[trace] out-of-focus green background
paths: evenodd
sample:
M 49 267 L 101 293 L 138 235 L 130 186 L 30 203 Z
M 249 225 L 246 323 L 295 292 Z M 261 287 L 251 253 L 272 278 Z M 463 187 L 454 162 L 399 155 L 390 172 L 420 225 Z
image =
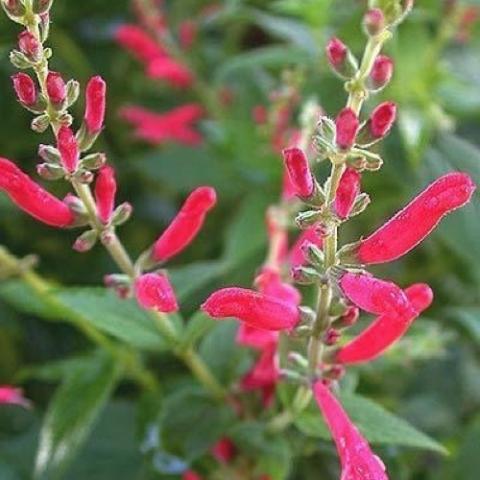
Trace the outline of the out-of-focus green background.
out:
M 328 114 L 334 116 L 346 99 L 340 83 L 328 70 L 323 49 L 327 38 L 336 33 L 359 55 L 366 40 L 359 27 L 365 2 L 349 0 L 226 0 L 218 2 L 219 10 L 201 23 L 199 36 L 189 55 L 198 72 L 214 90 L 232 89 L 234 99 L 217 120 L 201 122 L 206 141 L 195 149 L 176 145 L 152 147 L 134 139 L 130 128 L 117 117 L 119 107 L 136 103 L 160 112 L 197 98 L 193 92 L 174 91 L 146 78 L 140 65 L 114 43 L 112 35 L 118 25 L 135 20 L 127 0 L 86 0 L 79 2 L 55 1 L 50 44 L 54 52 L 51 67 L 84 83 L 93 74 L 100 74 L 109 82 L 107 127 L 99 144 L 117 169 L 120 186 L 119 199 L 133 203 L 136 216 L 120 231 L 127 248 L 138 255 L 166 225 L 187 193 L 199 184 L 213 185 L 219 192 L 219 203 L 194 245 L 169 265 L 185 314 L 192 314 L 215 285 L 249 284 L 265 253 L 266 239 L 263 224 L 265 207 L 278 199 L 281 183 L 281 162 L 252 120 L 251 111 L 256 104 L 268 104 L 268 94 L 280 85 L 281 72 L 288 68 L 303 72 L 302 98 L 315 97 Z M 374 271 L 404 286 L 417 281 L 430 283 L 436 294 L 434 306 L 414 326 L 408 336 L 386 358 L 348 374 L 351 387 L 372 398 L 444 444 L 449 456 L 390 445 L 378 447 L 395 480 L 477 480 L 480 469 L 480 290 L 480 205 L 477 193 L 473 204 L 449 217 L 431 237 L 406 258 Z M 397 64 L 393 82 L 380 96 L 399 103 L 399 122 L 383 147 L 385 166 L 378 174 L 364 174 L 364 189 L 372 196 L 372 206 L 344 230 L 344 242 L 369 232 L 428 182 L 452 168 L 469 172 L 480 184 L 480 29 L 475 25 L 467 38 L 459 38 L 441 0 L 421 0 L 386 48 Z M 11 300 L 11 289 L 0 288 L 0 344 L 0 384 L 22 380 L 36 407 L 32 413 L 0 412 L 0 479 L 5 480 L 29 479 L 28 466 L 37 444 L 36 429 L 61 375 L 60 371 L 26 369 L 86 352 L 90 344 L 75 328 L 62 322 L 45 322 L 38 314 Z M 4 195 L 0 195 L 0 243 L 19 256 L 35 253 L 40 259 L 40 274 L 66 286 L 100 285 L 104 274 L 113 271 L 112 263 L 100 247 L 83 256 L 70 250 L 75 234 L 43 227 L 13 207 Z M 141 458 L 135 387 L 123 382 L 66 479 L 100 479 L 167 478 L 159 467 L 147 468 Z M 34 172 L 37 145 L 52 140 L 29 130 L 30 115 L 16 104 L 9 77 L 14 71 L 7 58 L 19 28 L 1 15 L 0 24 L 0 154 L 16 161 L 26 170 Z M 334 478 L 336 460 L 325 453 L 330 447 L 317 441 L 308 446 L 291 468 L 291 479 Z M 166 2 L 171 26 L 198 14 L 208 2 L 186 0 Z M 151 362 L 161 378 L 174 381 L 184 370 L 169 357 L 158 356 Z M 81 118 L 83 102 L 79 102 L 72 113 Z M 380 100 L 377 96 L 366 105 L 369 110 Z M 53 185 L 53 190 L 63 194 L 62 186 Z M 480 2 L 472 0 L 464 4 L 480 6 Z

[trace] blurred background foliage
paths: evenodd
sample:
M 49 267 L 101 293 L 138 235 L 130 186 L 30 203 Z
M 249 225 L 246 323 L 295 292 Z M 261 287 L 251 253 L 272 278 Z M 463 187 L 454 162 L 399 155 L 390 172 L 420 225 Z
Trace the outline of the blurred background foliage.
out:
M 83 83 L 95 72 L 105 77 L 109 86 L 107 127 L 100 144 L 118 170 L 121 200 L 131 201 L 136 216 L 120 232 L 129 250 L 138 255 L 166 225 L 187 193 L 197 185 L 210 184 L 219 190 L 219 203 L 196 242 L 170 266 L 186 317 L 193 315 L 206 294 L 222 284 L 249 285 L 266 252 L 266 237 L 263 223 L 266 206 L 277 201 L 281 186 L 281 161 L 251 117 L 254 105 L 267 105 L 270 92 L 279 87 L 282 74 L 287 68 L 300 74 L 302 99 L 315 98 L 332 117 L 345 102 L 345 92 L 327 67 L 323 47 L 332 33 L 341 37 L 358 54 L 366 41 L 359 26 L 366 2 L 350 0 L 223 0 L 215 12 L 202 20 L 199 37 L 188 56 L 198 73 L 218 96 L 227 87 L 233 93 L 231 102 L 200 126 L 206 141 L 195 148 L 176 145 L 149 146 L 133 138 L 131 129 L 118 118 L 118 108 L 127 104 L 140 104 L 160 112 L 197 98 L 195 92 L 172 91 L 145 77 L 140 66 L 112 41 L 116 26 L 134 19 L 128 0 L 90 0 L 67 2 L 55 1 L 50 43 L 54 51 L 52 67 Z M 210 404 L 207 397 L 187 380 L 185 368 L 162 350 L 144 317 L 113 304 L 90 289 L 90 297 L 64 291 L 63 301 L 87 317 L 98 315 L 117 340 L 154 354 L 148 357 L 165 393 L 158 422 L 151 421 L 159 411 L 158 400 L 142 394 L 127 378 L 120 381 L 115 362 L 96 351 L 71 323 L 43 321 L 54 316 L 15 280 L 0 286 L 0 383 L 22 383 L 37 407 L 30 413 L 11 408 L 0 410 L 0 479 L 11 480 L 29 478 L 43 413 L 60 381 L 64 382 L 54 401 L 67 397 L 66 418 L 52 430 L 60 437 L 51 463 L 63 464 L 94 424 L 94 430 L 64 479 L 99 479 L 168 478 L 198 456 L 232 423 L 230 413 Z M 433 307 L 413 327 L 409 335 L 383 359 L 347 374 L 344 387 L 372 398 L 442 443 L 450 455 L 402 447 L 391 441 L 379 448 L 394 480 L 477 480 L 480 466 L 480 287 L 480 205 L 477 195 L 473 204 L 449 217 L 431 237 L 405 259 L 377 269 L 377 273 L 402 285 L 420 281 L 431 284 L 437 296 Z M 397 126 L 382 148 L 385 166 L 380 173 L 364 175 L 364 188 L 373 198 L 372 206 L 344 229 L 342 240 L 351 242 L 372 229 L 438 174 L 454 169 L 468 171 L 480 185 L 480 28 L 474 24 L 469 32 L 461 31 L 441 0 L 418 0 L 415 10 L 385 49 L 397 62 L 394 80 L 381 96 L 398 102 L 400 115 Z M 64 286 L 96 286 L 114 266 L 100 247 L 84 256 L 71 252 L 74 233 L 49 230 L 12 207 L 4 196 L 0 196 L 0 242 L 18 256 L 34 253 L 41 259 L 38 269 L 46 277 Z M 240 443 L 248 437 L 251 446 L 276 465 L 278 478 L 304 479 L 334 478 L 337 465 L 329 443 L 292 434 L 287 443 L 263 442 L 258 425 L 236 426 L 232 434 Z M 32 172 L 39 138 L 27 128 L 31 117 L 16 104 L 9 77 L 14 72 L 7 58 L 19 28 L 0 16 L 0 142 L 2 155 L 13 159 Z M 232 326 L 228 323 L 211 330 L 201 342 L 202 355 L 227 384 L 249 365 L 248 353 L 234 347 Z M 171 26 L 199 13 L 208 1 L 166 1 Z M 108 318 L 145 325 L 135 340 L 110 330 Z M 73 113 L 80 118 L 83 109 L 80 101 Z M 57 478 L 47 470 L 42 478 Z M 378 98 L 366 106 L 371 110 Z M 464 5 L 480 5 L 472 0 Z

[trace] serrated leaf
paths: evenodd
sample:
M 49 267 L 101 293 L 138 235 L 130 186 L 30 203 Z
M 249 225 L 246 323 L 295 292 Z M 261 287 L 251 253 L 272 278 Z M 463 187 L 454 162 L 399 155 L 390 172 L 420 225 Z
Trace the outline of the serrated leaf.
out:
M 48 408 L 41 431 L 35 464 L 34 480 L 49 480 L 60 478 L 78 453 L 92 429 L 101 411 L 107 402 L 113 390 L 120 373 L 117 362 L 109 356 L 103 355 L 98 357 L 96 362 L 76 371 L 64 381 L 55 394 Z
M 440 444 L 415 428 L 406 421 L 389 412 L 377 403 L 358 395 L 340 394 L 341 402 L 352 420 L 369 442 L 383 444 L 404 446 L 424 449 L 446 454 L 446 449 Z M 300 430 L 307 435 L 327 439 L 331 438 L 325 423 L 318 408 L 313 404 L 298 417 L 295 423 Z

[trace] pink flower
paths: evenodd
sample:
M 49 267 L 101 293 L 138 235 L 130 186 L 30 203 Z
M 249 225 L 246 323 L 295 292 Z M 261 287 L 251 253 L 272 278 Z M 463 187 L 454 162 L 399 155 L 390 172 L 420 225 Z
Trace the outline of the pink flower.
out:
M 54 104 L 61 104 L 65 99 L 67 94 L 66 85 L 61 75 L 57 72 L 50 71 L 47 76 L 46 82 L 46 86 L 49 99 Z
M 203 111 L 202 107 L 196 104 L 188 104 L 176 108 L 164 114 L 158 114 L 137 106 L 124 107 L 120 113 L 121 117 L 135 127 L 135 135 L 139 138 L 143 139 L 153 144 L 159 144 L 171 141 L 187 145 L 199 145 L 202 141 L 202 137 L 194 128 L 195 123 L 203 116 Z
M 364 264 L 375 264 L 388 262 L 399 258 L 407 253 L 416 246 L 430 234 L 444 216 L 469 202 L 476 187 L 472 179 L 466 174 L 457 172 L 444 175 L 435 181 L 379 229 L 367 238 L 361 241 L 356 253 L 358 261 Z
M 22 389 L 16 388 L 9 385 L 0 385 L 0 404 L 8 404 L 21 406 L 25 408 L 30 408 L 32 403 L 24 397 Z
M 388 480 L 384 465 L 380 459 L 373 453 L 368 443 L 351 421 L 339 402 L 325 385 L 321 381 L 317 381 L 313 387 L 314 396 L 330 431 L 337 448 L 342 469 L 341 480 Z
M 382 138 L 388 134 L 394 123 L 396 118 L 396 104 L 392 102 L 384 102 L 376 107 L 374 111 L 373 111 L 369 120 L 369 129 L 371 134 L 374 139 Z
M 210 187 L 199 187 L 190 194 L 178 213 L 167 228 L 155 243 L 152 252 L 152 259 L 157 262 L 163 262 L 176 255 L 187 247 L 197 235 L 204 223 L 207 213 L 213 208 L 216 203 L 216 193 L 214 189 Z
M 115 205 L 115 198 L 117 187 L 115 176 L 115 172 L 113 168 L 109 166 L 104 166 L 99 171 L 96 182 L 95 189 L 95 194 L 98 217 L 105 224 L 109 224 Z
M 202 477 L 198 474 L 195 472 L 191 470 L 189 470 L 184 473 L 182 477 L 182 480 L 202 480 Z
M 87 85 L 86 92 L 86 103 L 84 119 L 87 130 L 89 134 L 97 134 L 102 129 L 105 115 L 106 103 L 106 83 L 99 75 L 91 78 Z
M 151 79 L 164 80 L 174 87 L 183 88 L 188 88 L 193 82 L 194 78 L 190 70 L 170 57 L 165 56 L 154 59 L 150 62 L 147 68 L 147 74 Z
M 48 225 L 56 227 L 67 227 L 72 225 L 75 219 L 73 214 L 69 208 L 65 203 L 53 196 L 33 181 L 14 164 L 6 159 L 0 157 L 0 189 L 6 192 L 13 202 L 20 208 L 38 220 Z
M 253 327 L 272 331 L 289 330 L 295 327 L 300 319 L 299 309 L 294 304 L 279 300 L 274 297 L 247 289 L 233 287 L 219 290 L 211 295 L 202 306 L 202 310 L 214 318 L 221 319 L 229 317 L 233 317 Z
M 166 51 L 143 30 L 139 26 L 125 24 L 119 27 L 115 34 L 115 39 L 120 45 L 126 49 L 140 61 L 146 64 L 148 64 L 157 58 L 167 55 Z
M 355 142 L 359 127 L 359 121 L 355 112 L 350 108 L 344 108 L 339 114 L 336 119 L 336 142 L 339 148 L 346 150 L 352 147 Z
M 37 101 L 38 96 L 37 89 L 36 85 L 32 79 L 28 74 L 22 73 L 17 73 L 11 77 L 12 79 L 14 89 L 18 99 L 23 105 L 30 106 L 34 105 Z
M 236 453 L 236 448 L 232 441 L 227 437 L 223 437 L 213 446 L 211 450 L 213 455 L 216 460 L 220 463 L 228 464 L 232 460 Z
M 315 186 L 314 183 L 314 179 L 310 168 L 308 159 L 303 151 L 297 147 L 294 147 L 283 150 L 283 156 L 286 168 L 290 178 L 291 183 L 297 195 L 303 198 L 308 198 L 313 195 Z
M 339 218 L 344 219 L 348 217 L 355 203 L 355 201 L 360 191 L 361 176 L 354 168 L 347 168 L 344 172 L 339 183 L 334 204 L 334 209 Z
M 135 282 L 135 295 L 140 306 L 145 309 L 154 309 L 164 313 L 170 313 L 178 311 L 178 306 L 174 291 L 168 279 L 165 275 L 158 273 L 149 273 L 140 276 Z
M 428 285 L 424 284 L 415 284 L 405 290 L 405 293 L 412 308 L 406 310 L 402 313 L 398 313 L 393 309 L 381 315 L 365 330 L 349 343 L 341 348 L 336 355 L 336 359 L 339 363 L 350 364 L 366 362 L 373 360 L 382 354 L 405 334 L 410 326 L 420 313 L 430 306 L 433 299 L 433 293 Z
M 311 243 L 315 245 L 320 248 L 324 247 L 323 246 L 323 237 L 322 237 L 319 225 L 313 225 L 307 229 L 302 232 L 292 247 L 289 256 L 289 260 L 290 266 L 294 269 L 298 267 L 303 266 L 306 262 L 304 248 L 307 244 Z
M 326 49 L 327 57 L 330 64 L 336 71 L 341 70 L 342 67 L 346 60 L 348 52 L 348 49 L 344 43 L 340 39 L 333 37 L 328 43 Z
M 270 260 L 274 265 L 279 266 L 285 261 L 288 253 L 288 231 L 280 223 L 276 216 L 275 209 L 268 209 L 266 215 L 266 223 L 268 239 L 271 251 L 277 252 Z
M 385 26 L 385 16 L 380 8 L 373 8 L 368 10 L 364 17 L 363 22 L 364 27 L 367 32 L 371 35 L 377 35 Z
M 384 88 L 391 80 L 392 76 L 393 76 L 394 64 L 393 60 L 389 57 L 385 55 L 378 55 L 375 61 L 370 75 L 370 79 L 372 83 L 373 88 L 378 89 Z
M 36 61 L 38 60 L 42 51 L 42 46 L 36 37 L 32 33 L 27 30 L 20 33 L 18 40 L 19 49 L 23 53 L 31 60 Z
M 57 146 L 61 156 L 61 162 L 66 172 L 71 173 L 75 172 L 78 166 L 79 158 L 80 155 L 77 141 L 75 136 L 70 127 L 64 125 L 59 130 L 57 136 Z

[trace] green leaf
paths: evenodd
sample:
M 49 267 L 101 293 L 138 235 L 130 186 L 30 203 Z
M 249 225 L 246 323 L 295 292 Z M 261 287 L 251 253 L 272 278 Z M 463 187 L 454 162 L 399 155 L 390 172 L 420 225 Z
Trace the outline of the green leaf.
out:
M 76 315 L 79 319 L 120 340 L 139 349 L 154 350 L 165 349 L 166 345 L 148 313 L 138 307 L 135 301 L 119 299 L 114 293 L 102 288 L 70 288 L 54 291 L 55 295 L 68 310 L 67 314 Z
M 219 404 L 201 389 L 189 386 L 177 390 L 165 399 L 162 415 L 160 429 L 166 444 L 181 452 L 182 456 L 191 460 L 197 458 L 206 452 L 224 433 L 230 426 L 235 418 L 235 414 L 228 404 Z
M 182 336 L 182 344 L 185 348 L 194 345 L 199 339 L 203 337 L 214 328 L 217 322 L 210 317 L 204 313 L 200 311 L 191 317 L 186 324 L 184 332 Z
M 452 318 L 456 321 L 463 326 L 463 327 L 468 333 L 471 338 L 476 342 L 480 344 L 480 307 L 452 307 L 445 310 L 446 315 Z
M 397 445 L 424 449 L 446 454 L 445 448 L 425 434 L 421 432 L 404 420 L 387 411 L 381 406 L 370 400 L 358 395 L 342 394 L 340 398 L 343 405 L 352 420 L 369 442 L 390 445 Z M 331 438 L 326 425 L 317 406 L 312 404 L 310 408 L 303 412 L 297 419 L 295 424 L 305 435 L 327 439 Z
M 120 373 L 116 362 L 111 357 L 102 355 L 98 357 L 96 362 L 76 371 L 64 381 L 57 391 L 48 408 L 41 431 L 35 464 L 34 479 L 39 480 L 60 478 L 86 441 L 101 411 L 107 402 L 113 390 Z

